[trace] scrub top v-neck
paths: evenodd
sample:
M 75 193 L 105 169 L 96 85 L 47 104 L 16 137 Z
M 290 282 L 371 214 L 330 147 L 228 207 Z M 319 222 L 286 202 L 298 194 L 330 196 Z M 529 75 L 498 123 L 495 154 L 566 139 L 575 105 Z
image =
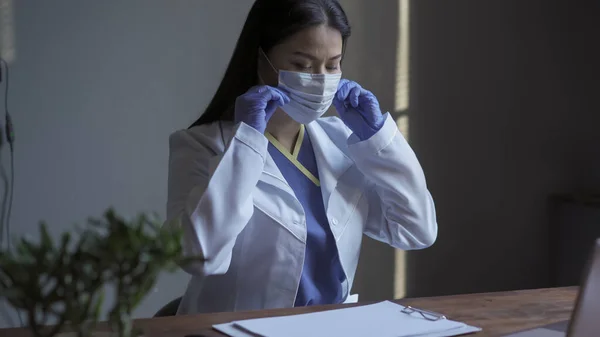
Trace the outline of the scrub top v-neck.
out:
M 269 133 L 265 134 L 269 141 L 268 151 L 287 182 L 291 187 L 304 209 L 306 220 L 307 233 L 305 258 L 299 287 L 294 306 L 303 306 L 341 303 L 343 299 L 342 284 L 345 280 L 345 275 L 341 266 L 334 237 L 332 233 L 328 222 L 321 192 L 316 160 L 311 142 L 306 129 L 302 125 L 292 153 L 287 150 Z

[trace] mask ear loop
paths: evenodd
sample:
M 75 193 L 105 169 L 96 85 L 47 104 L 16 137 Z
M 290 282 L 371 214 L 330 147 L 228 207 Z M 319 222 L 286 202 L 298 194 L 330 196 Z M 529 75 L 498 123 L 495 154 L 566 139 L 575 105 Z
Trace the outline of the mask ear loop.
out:
M 266 54 L 261 47 L 259 47 L 259 51 L 272 69 L 279 78 L 279 73 L 277 69 L 275 68 Z M 263 85 L 266 85 L 266 83 L 260 74 L 259 72 L 258 75 L 259 79 Z

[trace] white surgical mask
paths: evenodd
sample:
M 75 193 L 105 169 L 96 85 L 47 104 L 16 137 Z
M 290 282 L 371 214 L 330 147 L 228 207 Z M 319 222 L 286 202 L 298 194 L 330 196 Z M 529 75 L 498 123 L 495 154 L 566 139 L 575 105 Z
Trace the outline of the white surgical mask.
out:
M 341 79 L 341 73 L 331 74 L 315 74 L 289 71 L 279 70 L 275 69 L 263 52 L 263 54 L 271 66 L 278 74 L 278 87 L 288 94 L 291 102 L 281 107 L 287 114 L 298 123 L 307 124 L 321 117 L 331 106 Z

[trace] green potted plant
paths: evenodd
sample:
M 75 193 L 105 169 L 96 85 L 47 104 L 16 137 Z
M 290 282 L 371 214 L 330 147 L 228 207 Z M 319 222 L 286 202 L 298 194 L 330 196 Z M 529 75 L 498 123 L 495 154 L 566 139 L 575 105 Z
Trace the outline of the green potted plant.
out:
M 0 295 L 26 316 L 26 325 L 35 337 L 53 337 L 64 331 L 71 331 L 79 337 L 90 336 L 99 320 L 106 286 L 113 286 L 115 295 L 114 304 L 110 309 L 107 322 L 112 335 L 118 337 L 132 337 L 142 333 L 132 327 L 131 314 L 154 286 L 160 273 L 165 270 L 173 270 L 183 263 L 188 263 L 192 260 L 183 258 L 181 242 L 181 231 L 171 226 L 163 226 L 157 218 L 142 214 L 128 221 L 109 208 L 101 219 L 88 219 L 88 226 L 81 228 L 73 235 L 69 232 L 63 233 L 57 243 L 50 236 L 44 223 L 40 223 L 40 241 L 36 242 L 22 238 L 16 243 L 14 251 L 0 251 Z M 53 319 L 55 324 L 47 325 Z

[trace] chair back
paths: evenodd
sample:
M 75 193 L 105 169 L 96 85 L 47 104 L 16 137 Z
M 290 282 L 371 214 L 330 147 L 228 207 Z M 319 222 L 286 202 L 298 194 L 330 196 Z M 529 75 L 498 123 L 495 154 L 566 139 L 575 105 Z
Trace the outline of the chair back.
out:
M 159 310 L 154 316 L 155 317 L 160 317 L 175 316 L 176 314 L 182 299 L 181 297 L 175 299 L 168 303 Z

